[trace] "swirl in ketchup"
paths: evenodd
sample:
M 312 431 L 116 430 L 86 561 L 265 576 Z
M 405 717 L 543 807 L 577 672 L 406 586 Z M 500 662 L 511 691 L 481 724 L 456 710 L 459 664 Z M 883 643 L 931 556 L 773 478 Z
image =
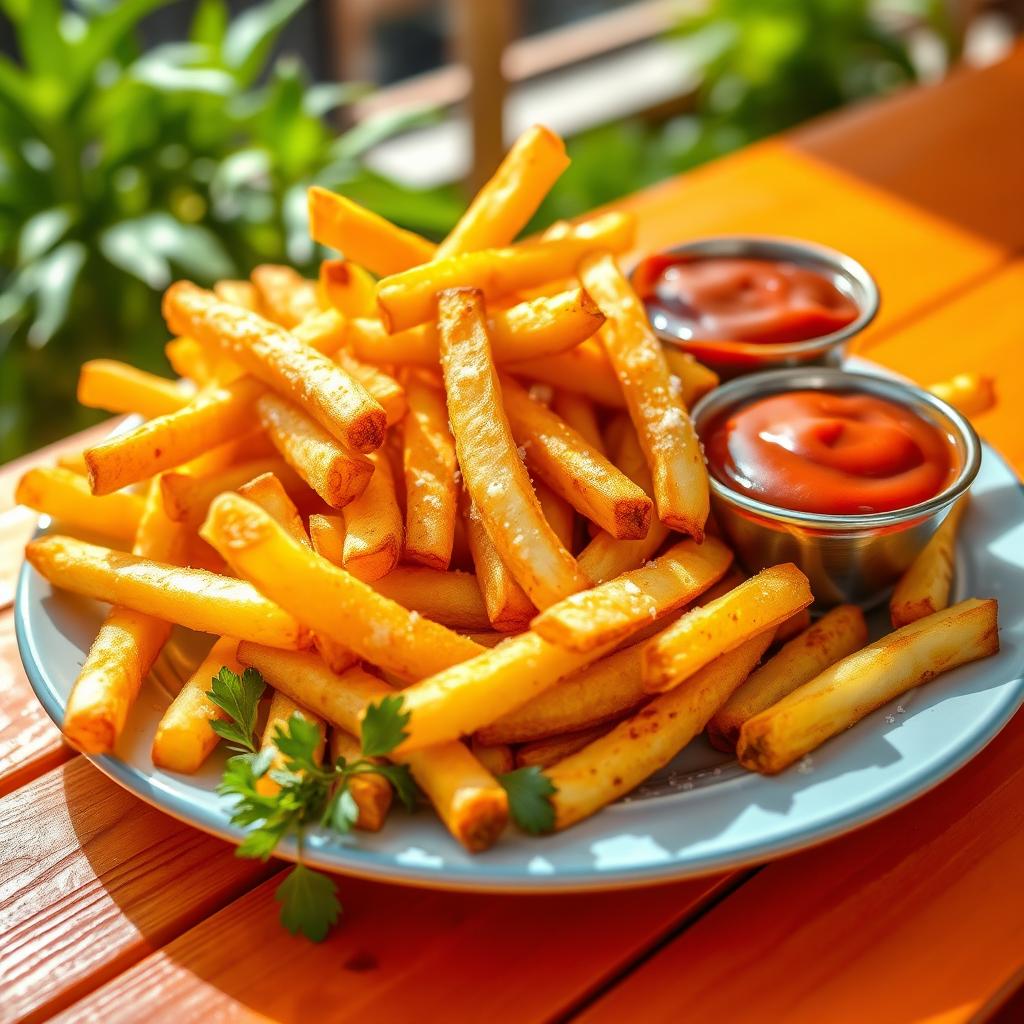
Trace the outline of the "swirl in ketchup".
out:
M 823 274 L 795 263 L 762 259 L 721 257 L 692 257 L 664 254 L 646 258 L 634 272 L 633 283 L 653 319 L 660 313 L 684 342 L 790 343 L 822 337 L 843 328 L 859 317 L 858 307 Z
M 734 490 L 783 509 L 833 515 L 875 513 L 905 508 L 929 499 L 952 483 L 958 468 L 952 442 L 941 430 L 906 406 L 867 394 L 804 390 L 753 400 L 716 421 L 704 438 L 711 474 Z

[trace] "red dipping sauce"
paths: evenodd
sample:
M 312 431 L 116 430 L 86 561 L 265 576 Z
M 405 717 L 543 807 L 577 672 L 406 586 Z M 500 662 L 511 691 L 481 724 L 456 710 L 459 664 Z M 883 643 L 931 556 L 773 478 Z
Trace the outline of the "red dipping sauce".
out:
M 735 342 L 769 344 L 788 343 L 823 337 L 851 324 L 859 316 L 859 308 L 822 273 L 791 262 L 763 259 L 660 254 L 645 259 L 633 273 L 633 284 L 653 319 L 662 312 L 682 342 Z
M 806 390 L 756 399 L 741 406 L 712 424 L 704 439 L 711 474 L 734 490 L 771 505 L 790 510 L 833 515 L 851 515 L 903 509 L 933 497 L 952 483 L 960 467 L 953 443 L 941 430 L 906 406 L 867 394 Z

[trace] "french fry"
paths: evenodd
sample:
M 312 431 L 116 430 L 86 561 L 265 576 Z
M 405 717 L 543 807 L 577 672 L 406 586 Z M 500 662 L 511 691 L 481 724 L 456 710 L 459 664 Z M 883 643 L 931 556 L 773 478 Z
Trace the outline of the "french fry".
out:
M 908 624 L 829 667 L 777 703 L 743 723 L 736 754 L 743 767 L 767 774 L 777 773 L 887 702 L 953 668 L 996 653 L 999 649 L 996 600 L 969 599 Z
M 183 464 L 212 448 L 239 437 L 251 430 L 254 422 L 254 404 L 264 388 L 253 378 L 245 378 L 199 395 L 183 409 L 147 421 L 133 430 L 114 436 L 84 451 L 93 494 L 105 495 Z
M 395 496 L 395 486 L 389 459 L 382 453 L 375 453 L 369 456 L 374 468 L 373 473 L 363 493 L 345 506 L 343 513 L 345 536 L 343 547 L 343 567 L 365 583 L 386 576 L 397 563 L 402 551 L 403 529 L 402 515 Z
M 603 407 L 615 409 L 624 408 L 626 403 L 622 388 L 605 353 L 593 339 L 586 339 L 571 350 L 559 352 L 543 357 L 511 361 L 502 365 L 503 371 L 521 379 L 531 380 L 583 396 Z
M 453 288 L 478 289 L 489 299 L 497 299 L 525 288 L 571 276 L 583 255 L 600 250 L 622 251 L 632 244 L 635 228 L 632 216 L 615 211 L 590 218 L 574 226 L 570 234 L 555 240 L 524 243 L 511 247 L 470 252 L 429 263 L 384 278 L 378 284 L 377 296 L 383 320 L 389 331 L 401 330 L 434 319 L 437 293 Z
M 542 481 L 537 479 L 534 484 L 534 489 L 544 517 L 561 544 L 571 553 L 574 547 L 576 530 L 576 513 L 571 505 Z
M 318 311 L 319 307 L 316 283 L 306 279 L 291 267 L 272 264 L 266 264 L 253 268 L 251 279 L 259 294 L 262 316 L 288 329 L 295 327 L 307 316 Z M 252 313 L 256 311 L 248 307 Z
M 898 628 L 948 606 L 954 571 L 956 538 L 967 503 L 966 496 L 955 503 L 929 541 L 898 582 L 891 596 L 889 608 L 893 628 Z
M 68 452 L 57 455 L 56 463 L 59 468 L 68 470 L 84 477 L 88 476 L 88 468 L 84 456 L 84 452 Z
M 519 136 L 492 177 L 480 190 L 456 225 L 438 248 L 434 258 L 440 259 L 478 250 L 508 245 L 529 221 L 552 186 L 570 163 L 562 140 L 543 125 L 534 125 Z
M 283 769 L 285 765 L 285 759 L 276 748 L 275 739 L 278 729 L 285 731 L 290 718 L 295 715 L 305 719 L 315 726 L 320 734 L 320 740 L 313 753 L 313 760 L 318 763 L 322 760 L 324 750 L 326 746 L 326 725 L 322 719 L 281 692 L 275 691 L 271 698 L 260 743 L 260 751 L 275 747 L 275 753 L 268 769 L 257 781 L 256 790 L 267 797 L 280 791 L 280 784 L 270 776 L 271 771 Z
M 992 408 L 996 403 L 995 385 L 992 377 L 971 372 L 959 374 L 948 380 L 932 384 L 927 388 L 930 392 L 952 405 L 965 415 L 970 416 L 978 415 Z
M 390 426 L 397 424 L 403 419 L 407 409 L 405 391 L 396 379 L 376 367 L 360 361 L 345 350 L 339 350 L 335 355 L 335 359 L 340 366 L 364 387 L 369 395 L 378 402 L 385 412 L 386 424 Z
M 151 753 L 153 764 L 159 768 L 185 774 L 195 774 L 219 742 L 219 738 L 210 725 L 211 721 L 228 719 L 227 713 L 211 701 L 207 694 L 211 688 L 213 679 L 224 666 L 237 673 L 242 671 L 236 656 L 238 639 L 220 638 L 188 679 L 161 718 L 154 737 Z
M 585 291 L 574 288 L 549 296 L 544 296 L 503 309 L 489 310 L 489 328 L 495 360 L 500 362 L 541 358 L 573 349 L 594 334 L 605 319 Z M 436 324 L 431 321 L 390 335 L 378 318 L 356 318 L 347 325 L 347 342 L 356 356 L 374 363 L 435 367 L 439 361 L 440 343 Z M 618 387 L 609 368 L 612 383 Z
M 607 317 L 599 335 L 620 382 L 634 424 L 650 468 L 658 516 L 664 524 L 701 540 L 709 511 L 709 489 L 702 451 L 681 394 L 676 394 L 662 347 L 650 326 L 642 304 L 610 254 L 604 253 L 585 258 L 580 266 L 581 279 Z
M 300 648 L 308 644 L 308 632 L 299 622 L 243 581 L 216 575 L 205 570 L 182 568 L 55 534 L 33 540 L 26 546 L 26 560 L 53 585 L 91 598 L 152 615 L 197 631 L 252 640 L 272 646 Z
M 830 610 L 816 623 L 786 643 L 772 658 L 753 672 L 716 713 L 708 724 L 708 736 L 715 747 L 730 752 L 735 750 L 743 724 L 819 674 L 831 665 L 864 646 L 868 640 L 867 627 L 862 613 L 857 606 L 843 605 Z
M 221 301 L 233 304 L 260 314 L 264 315 L 262 304 L 259 291 L 254 283 L 248 280 L 239 280 L 223 279 L 216 282 L 213 286 L 213 291 Z
M 378 832 L 384 823 L 393 801 L 393 790 L 389 781 L 382 775 L 374 773 L 353 774 L 348 781 L 348 789 L 359 811 L 354 827 L 367 831 Z M 332 761 L 336 763 L 340 757 L 351 763 L 362 758 L 359 740 L 342 729 L 334 728 L 331 733 L 330 748 Z M 381 763 L 382 759 L 369 758 L 376 763 Z
M 451 562 L 458 497 L 456 478 L 457 465 L 454 440 L 448 426 L 448 413 L 443 393 L 417 373 L 408 373 L 404 381 L 409 410 L 403 424 L 403 469 L 406 498 L 404 559 L 440 570 L 446 569 Z
M 452 742 L 407 755 L 393 755 L 389 759 L 406 764 L 454 837 L 471 851 L 478 852 L 492 845 L 505 827 L 508 809 L 505 791 L 462 743 Z M 319 714 L 333 725 L 355 735 L 360 734 L 362 716 L 368 706 L 392 694 L 392 689 L 381 680 L 356 667 L 338 676 L 313 655 L 282 656 L 280 652 L 254 644 L 241 644 L 239 654 L 244 663 L 255 668 L 275 687 Z
M 166 357 L 172 368 L 180 377 L 193 381 L 196 385 L 207 385 L 216 381 L 216 360 L 193 339 L 186 336 L 172 339 L 166 343 L 164 349 Z
M 336 566 L 343 567 L 343 553 L 345 533 L 344 521 L 342 515 L 329 515 L 316 513 L 310 516 L 308 522 L 309 535 L 315 551 Z
M 442 363 L 451 424 L 463 479 L 490 539 L 515 578 L 538 607 L 544 607 L 586 586 L 586 581 L 545 520 L 517 451 L 502 404 L 500 387 L 493 363 L 479 293 L 453 291 L 442 294 L 439 303 Z
M 774 643 L 783 644 L 804 631 L 810 626 L 812 621 L 809 609 L 805 608 L 791 616 L 778 626 L 775 633 Z M 743 580 L 737 580 L 734 586 Z
M 703 396 L 719 385 L 720 379 L 717 373 L 696 360 L 694 356 L 665 343 L 662 347 L 671 375 L 670 380 L 671 388 L 681 396 L 683 404 L 689 409 Z
M 176 381 L 169 380 L 112 359 L 94 359 L 83 364 L 80 371 L 77 390 L 79 404 L 115 413 L 137 413 L 149 418 L 176 411 L 189 403 L 192 395 Z
M 791 615 L 812 603 L 813 598 L 805 575 L 793 563 L 783 563 L 763 571 L 716 600 L 687 613 L 645 648 L 643 656 L 643 679 L 648 692 L 659 692 L 673 688 L 720 655 L 733 649 L 752 636 L 774 628 Z
M 329 309 L 309 314 L 291 330 L 292 335 L 302 343 L 325 355 L 336 354 L 341 351 L 345 343 L 346 331 L 346 319 L 335 310 Z
M 311 235 L 314 241 L 342 252 L 347 257 L 377 275 L 393 274 L 432 260 L 436 246 L 412 232 L 401 229 L 349 199 L 321 187 L 312 186 L 308 193 Z
M 86 478 L 72 471 L 57 467 L 36 467 L 29 470 L 19 479 L 15 491 L 15 502 L 50 516 L 64 526 L 95 533 L 120 541 L 130 541 L 134 538 L 144 507 L 144 500 L 140 495 L 123 491 L 101 496 L 92 495 Z
M 252 478 L 237 488 L 239 495 L 258 505 L 274 518 L 294 540 L 308 547 L 312 547 L 300 514 L 276 472 L 265 472 Z
M 458 571 L 442 571 L 419 566 L 400 566 L 371 584 L 377 592 L 404 607 L 434 621 L 458 630 L 486 630 L 490 625 L 476 577 L 470 573 Z
M 654 772 L 668 764 L 702 729 L 715 711 L 750 673 L 770 643 L 773 631 L 769 630 L 750 637 L 730 651 L 719 655 L 673 690 L 659 696 L 586 747 L 553 765 L 546 773 L 556 788 L 552 801 L 555 811 L 555 829 L 559 831 L 589 816 L 632 790 Z
M 331 507 L 342 508 L 365 491 L 373 474 L 373 464 L 366 456 L 348 451 L 296 405 L 273 394 L 265 394 L 256 402 L 259 420 L 273 444 L 296 473 Z
M 591 401 L 584 396 L 564 389 L 558 389 L 552 401 L 551 410 L 587 441 L 590 447 L 607 457 L 596 411 Z
M 472 641 L 403 607 L 377 593 L 372 587 L 295 542 L 264 511 L 239 496 L 228 493 L 214 499 L 201 533 L 225 558 L 231 568 L 283 608 L 297 610 L 311 630 L 337 640 L 368 661 L 404 679 L 418 679 L 476 655 L 482 649 Z
M 370 452 L 381 446 L 386 426 L 386 414 L 360 383 L 324 354 L 303 343 L 289 332 L 254 313 L 219 301 L 213 294 L 182 280 L 171 286 L 163 296 L 163 313 L 173 332 L 193 336 L 203 344 L 214 345 L 275 391 L 294 400 L 330 433 L 354 452 Z
M 319 289 L 322 300 L 348 318 L 365 317 L 377 317 L 376 280 L 362 267 L 348 259 L 328 259 L 321 262 L 319 273 Z
M 492 775 L 499 776 L 511 771 L 516 767 L 515 757 L 510 747 L 506 745 L 498 745 L 490 746 L 479 743 L 474 736 L 470 742 L 470 748 L 474 756 Z
M 709 537 L 699 546 L 690 539 L 676 544 L 665 553 L 647 564 L 591 589 L 570 596 L 542 612 L 531 621 L 531 629 L 546 640 L 571 650 L 584 651 L 618 642 L 644 625 L 682 607 L 706 590 L 724 575 L 732 563 L 732 552 L 716 539 Z
M 501 381 L 501 395 L 514 439 L 525 451 L 526 461 L 530 469 L 579 512 L 618 539 L 644 538 L 649 530 L 652 509 L 651 498 L 580 435 L 543 404 L 533 401 L 525 390 L 510 377 Z
M 542 768 L 548 768 L 572 754 L 580 750 L 610 731 L 613 724 L 609 722 L 590 727 L 577 732 L 567 733 L 529 742 L 518 748 L 516 752 L 516 767 L 536 766 Z

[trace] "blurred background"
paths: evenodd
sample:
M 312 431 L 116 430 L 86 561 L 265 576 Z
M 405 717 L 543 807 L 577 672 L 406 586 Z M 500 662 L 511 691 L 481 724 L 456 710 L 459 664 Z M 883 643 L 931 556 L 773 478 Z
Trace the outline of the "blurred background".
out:
M 486 0 L 268 0 L 244 3 L 213 0 L 0 0 L 0 463 L 78 429 L 102 416 L 76 407 L 73 387 L 82 360 L 108 354 L 166 374 L 159 293 L 178 276 L 206 284 L 223 277 L 243 277 L 259 262 L 286 262 L 311 272 L 318 257 L 306 231 L 305 190 L 313 182 L 337 189 L 409 228 L 439 239 L 457 219 L 468 192 L 495 168 L 507 143 L 529 124 L 542 121 L 567 138 L 573 163 L 537 215 L 534 227 L 584 211 L 824 112 L 943 76 L 958 63 L 985 64 L 1004 55 L 1024 19 L 1023 0 Z

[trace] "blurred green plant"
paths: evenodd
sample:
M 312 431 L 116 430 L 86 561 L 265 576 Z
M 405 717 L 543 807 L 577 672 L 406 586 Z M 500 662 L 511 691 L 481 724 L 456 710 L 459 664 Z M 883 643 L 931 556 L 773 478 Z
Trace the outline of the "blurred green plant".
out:
M 276 37 L 305 0 L 272 0 L 252 5 L 231 21 L 224 0 L 200 0 L 187 39 L 142 52 L 136 34 L 141 19 L 169 0 L 79 0 L 69 9 L 59 0 L 0 0 L 0 9 L 13 24 L 22 66 L 0 56 L 0 462 L 96 419 L 73 402 L 77 368 L 84 358 L 111 354 L 166 373 L 161 346 L 167 335 L 159 314 L 159 293 L 178 274 L 205 284 L 222 277 L 245 275 L 259 262 L 283 260 L 310 268 L 316 256 L 306 228 L 305 192 L 310 181 L 347 189 L 398 219 L 443 228 L 453 216 L 449 193 L 425 196 L 410 192 L 366 170 L 362 157 L 373 144 L 424 119 L 422 111 L 380 116 L 337 136 L 326 118 L 366 90 L 358 84 L 310 84 L 300 63 L 284 56 L 267 67 Z

